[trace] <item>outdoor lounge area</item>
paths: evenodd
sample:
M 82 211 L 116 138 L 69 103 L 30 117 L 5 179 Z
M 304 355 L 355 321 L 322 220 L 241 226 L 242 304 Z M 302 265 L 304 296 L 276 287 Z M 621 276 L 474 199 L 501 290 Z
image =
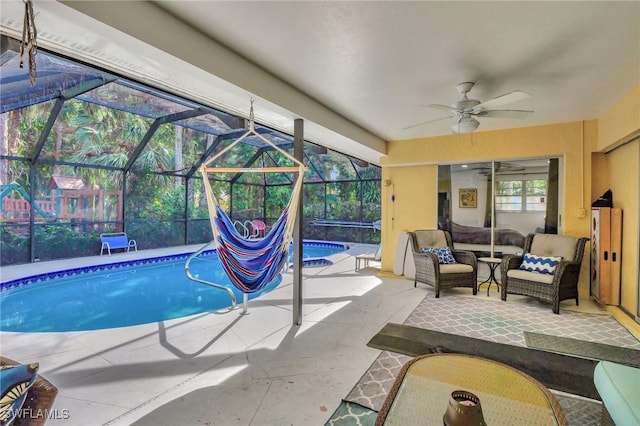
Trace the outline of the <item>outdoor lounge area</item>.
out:
M 414 285 L 410 279 L 379 276 L 376 267 L 353 272 L 354 258 L 376 246 L 357 245 L 346 252 L 331 256 L 334 265 L 321 268 L 304 268 L 303 324 L 292 327 L 292 296 L 291 273 L 284 273 L 284 281 L 277 289 L 250 303 L 247 316 L 238 311 L 222 314 L 210 313 L 138 326 L 91 331 L 59 333 L 2 333 L 3 356 L 40 364 L 40 374 L 59 389 L 53 408 L 58 417 L 46 421 L 52 425 L 111 424 L 115 425 L 240 424 L 355 424 L 349 413 L 368 418 L 363 424 L 372 424 L 403 364 L 413 358 L 399 345 L 395 352 L 368 345 L 375 336 L 385 337 L 384 329 L 393 323 L 443 333 L 453 345 L 459 336 L 527 348 L 526 332 L 536 332 L 640 350 L 640 329 L 623 327 L 612 315 L 585 298 L 578 307 L 569 300 L 561 303 L 562 328 L 557 327 L 557 317 L 546 304 L 525 297 L 511 296 L 507 302 L 501 301 L 499 291 L 474 296 L 469 289 L 446 289 L 437 300 L 431 287 Z M 553 390 L 569 422 L 576 425 L 599 425 L 602 406 L 593 393 L 593 386 L 585 385 L 578 397 Z M 106 256 L 35 264 L 33 274 L 59 267 L 63 261 L 67 268 L 108 261 Z M 157 249 L 150 252 L 122 253 L 122 259 L 167 254 L 172 249 Z M 21 275 L 18 267 L 3 269 L 3 279 Z
M 18 424 L 187 426 L 192 425 L 414 425 L 416 418 L 438 425 L 470 407 L 489 424 L 640 425 L 636 374 L 640 369 L 640 39 L 640 2 L 438 2 L 424 1 L 350 2 L 84 1 L 2 0 L 0 31 L 0 353 L 3 393 L 0 422 Z

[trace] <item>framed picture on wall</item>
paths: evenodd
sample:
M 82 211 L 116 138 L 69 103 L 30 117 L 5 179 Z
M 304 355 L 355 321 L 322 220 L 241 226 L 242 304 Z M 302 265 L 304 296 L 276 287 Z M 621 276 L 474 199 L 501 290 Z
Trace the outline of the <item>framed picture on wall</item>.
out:
M 459 208 L 477 208 L 477 188 L 459 188 Z

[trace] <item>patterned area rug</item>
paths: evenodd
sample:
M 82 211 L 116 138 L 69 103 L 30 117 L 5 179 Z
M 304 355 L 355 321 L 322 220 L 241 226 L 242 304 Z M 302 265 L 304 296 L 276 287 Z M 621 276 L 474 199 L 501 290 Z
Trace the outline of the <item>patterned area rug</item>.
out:
M 366 344 L 370 347 L 415 357 L 421 355 L 440 353 L 453 353 L 486 358 L 509 366 L 530 375 L 548 388 L 593 399 L 600 399 L 594 383 L 593 373 L 598 361 L 593 359 L 583 358 L 491 341 L 432 330 L 401 324 L 388 323 Z
M 326 424 L 328 426 L 351 426 L 355 425 L 362 426 L 374 426 L 378 413 L 378 412 L 351 402 L 342 401 L 338 408 Z
M 408 317 L 404 324 L 422 328 L 526 347 L 524 331 L 534 332 L 636 349 L 640 349 L 640 342 L 615 320 L 609 315 L 592 314 L 561 310 L 560 315 L 553 314 L 547 305 L 539 305 L 520 302 L 508 302 L 485 300 L 479 297 L 463 297 L 445 293 L 436 299 L 433 292 L 429 289 L 424 299 Z M 348 419 L 346 403 L 350 403 L 377 413 L 380 409 L 400 369 L 412 357 L 387 351 L 382 352 L 346 397 L 336 413 L 340 412 L 342 425 L 359 425 L 362 417 Z M 600 425 L 601 404 L 597 401 L 561 393 L 554 392 L 570 425 Z M 327 424 L 332 424 L 336 417 L 332 417 Z

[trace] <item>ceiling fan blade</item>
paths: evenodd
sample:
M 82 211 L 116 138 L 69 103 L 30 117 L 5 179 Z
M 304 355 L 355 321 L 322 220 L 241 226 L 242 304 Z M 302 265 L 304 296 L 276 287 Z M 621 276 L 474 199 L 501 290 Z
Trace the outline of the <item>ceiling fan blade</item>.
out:
M 476 105 L 473 109 L 474 112 L 480 110 L 490 110 L 499 107 L 531 97 L 528 93 L 518 90 L 497 97 Z
M 427 105 L 423 105 L 421 106 L 426 107 L 438 109 L 449 111 L 456 111 L 456 108 L 447 105 L 437 104 L 431 104 Z
M 494 118 L 507 118 L 522 119 L 527 117 L 535 111 L 525 110 L 483 110 L 472 114 L 479 117 Z
M 443 120 L 453 118 L 450 116 L 445 116 L 447 117 L 443 117 L 436 119 L 430 120 L 416 124 L 412 125 L 402 128 L 402 130 L 406 130 L 410 129 L 424 125 Z

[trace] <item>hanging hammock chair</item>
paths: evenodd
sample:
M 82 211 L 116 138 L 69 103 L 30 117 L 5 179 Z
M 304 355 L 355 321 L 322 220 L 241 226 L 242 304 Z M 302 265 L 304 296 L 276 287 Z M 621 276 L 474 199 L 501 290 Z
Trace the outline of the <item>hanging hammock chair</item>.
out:
M 213 237 L 213 242 L 223 267 L 235 287 L 246 294 L 260 291 L 280 273 L 287 260 L 306 167 L 301 162 L 255 131 L 252 105 L 248 131 L 223 150 L 202 164 L 199 170 L 203 178 Z M 220 206 L 213 192 L 209 178 L 210 173 L 246 173 L 251 172 L 270 173 L 297 172 L 289 203 L 266 235 L 260 239 L 249 239 L 240 234 L 227 214 Z M 257 167 L 249 168 L 213 167 L 212 164 L 225 153 L 230 150 L 247 137 L 254 135 L 292 161 L 296 166 L 284 167 Z

